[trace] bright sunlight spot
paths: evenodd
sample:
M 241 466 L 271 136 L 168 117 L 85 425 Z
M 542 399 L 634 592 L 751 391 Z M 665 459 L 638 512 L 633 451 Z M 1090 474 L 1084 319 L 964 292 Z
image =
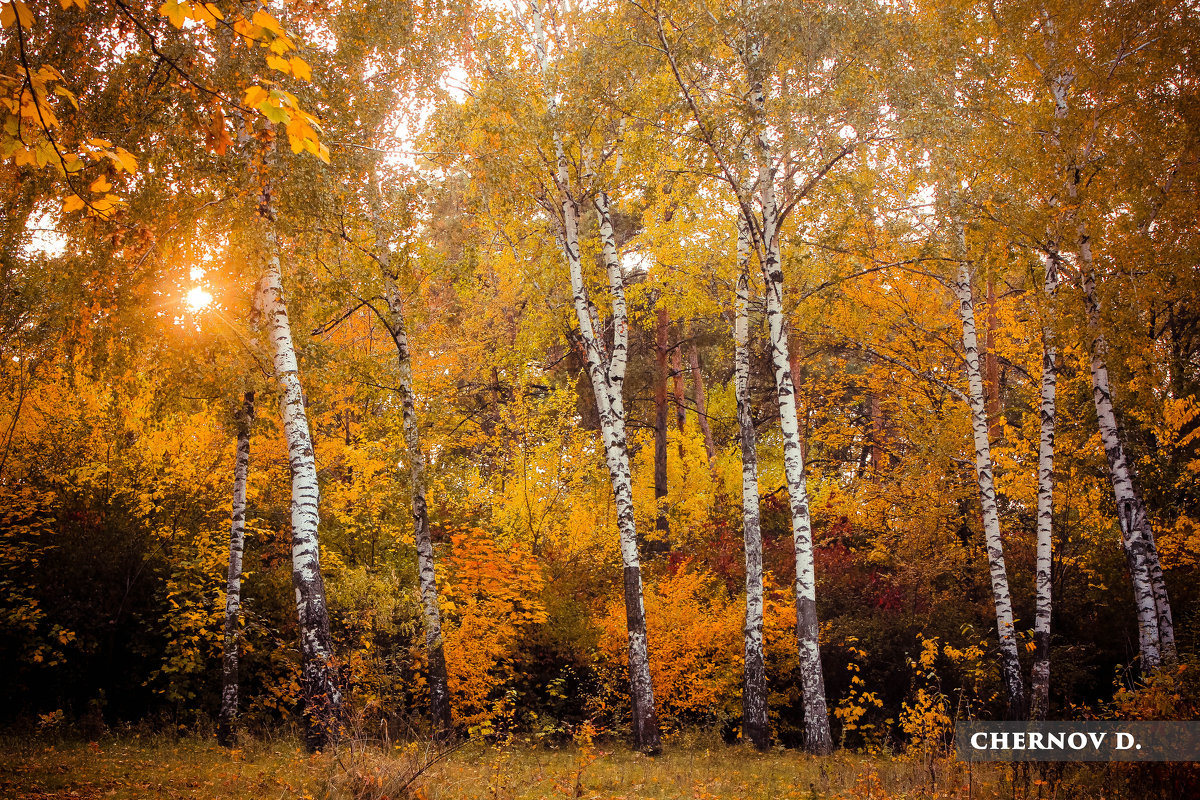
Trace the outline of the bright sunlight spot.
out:
M 212 302 L 213 298 L 211 293 L 199 287 L 194 287 L 186 294 L 185 301 L 187 307 L 190 312 L 195 313 L 204 309 Z

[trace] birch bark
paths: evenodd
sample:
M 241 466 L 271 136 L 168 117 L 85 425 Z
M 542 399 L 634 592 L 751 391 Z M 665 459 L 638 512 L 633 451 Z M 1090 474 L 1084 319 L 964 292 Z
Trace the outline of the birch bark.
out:
M 1082 283 L 1091 339 L 1091 358 L 1090 367 L 1093 389 L 1093 399 L 1117 507 L 1117 515 L 1132 581 L 1139 631 L 1139 641 L 1144 669 L 1151 670 L 1161 665 L 1164 655 L 1173 659 L 1174 647 L 1169 605 L 1164 586 L 1156 593 L 1152 563 L 1157 564 L 1152 532 L 1144 505 L 1136 490 L 1121 441 L 1119 424 L 1116 419 L 1107 367 L 1107 342 L 1100 326 L 1100 308 L 1095 286 L 1090 244 L 1083 224 L 1079 228 L 1079 252 L 1081 257 Z M 1164 622 L 1169 635 L 1164 635 Z
M 632 702 L 634 748 L 650 754 L 662 751 L 649 666 L 644 604 L 623 404 L 623 387 L 626 365 L 628 325 L 622 273 L 617 255 L 607 196 L 602 190 L 596 194 L 595 201 L 613 311 L 613 344 L 611 354 L 605 351 L 595 307 L 588 295 L 581 263 L 578 231 L 579 205 L 571 191 L 570 173 L 561 131 L 556 127 L 553 135 L 556 165 L 555 183 L 561 200 L 560 240 L 568 265 L 574 305 L 588 371 L 596 401 L 607 464 L 612 482 L 623 565 L 625 602 L 627 615 L 629 674 Z M 533 22 L 534 42 L 549 112 L 553 116 L 558 109 L 548 82 L 548 61 L 543 17 L 539 0 L 529 2 Z
M 409 471 L 410 501 L 425 633 L 430 714 L 436 738 L 446 738 L 453 734 L 453 725 L 436 575 L 436 564 L 429 523 L 426 495 L 425 461 L 421 450 L 419 425 L 415 409 L 411 355 L 402 300 L 391 269 L 391 254 L 381 221 L 379 207 L 373 207 L 373 224 L 375 231 L 375 256 L 384 279 L 384 299 L 387 306 L 387 314 L 383 321 L 394 343 L 397 353 L 396 383 L 401 402 L 402 421 Z M 372 198 L 373 204 L 380 200 L 377 195 Z
M 966 258 L 965 232 L 961 222 L 954 220 L 955 256 L 959 261 L 955 292 L 961 324 L 968 385 L 968 397 L 972 421 L 978 489 L 980 494 L 986 546 L 1000 645 L 1001 670 L 1006 690 L 1009 718 L 1022 720 L 1026 715 L 1026 703 L 1020 663 L 994 485 L 984 387 L 979 355 L 970 272 Z
M 1133 588 L 1143 669 L 1154 669 L 1164 661 L 1173 662 L 1176 657 L 1172 612 L 1151 524 L 1123 450 L 1120 426 L 1115 413 L 1107 366 L 1108 345 L 1102 329 L 1100 304 L 1095 285 L 1095 269 L 1087 221 L 1078 217 L 1079 196 L 1078 188 L 1082 178 L 1080 166 L 1091 156 L 1092 143 L 1088 142 L 1072 153 L 1063 175 L 1063 196 L 1068 199 L 1069 218 L 1075 222 L 1076 244 L 1091 346 L 1090 370 L 1093 390 L 1093 399 L 1117 508 L 1117 514 Z M 1069 111 L 1068 91 L 1074 76 L 1070 71 L 1059 71 L 1051 84 L 1055 108 L 1055 139 L 1059 137 L 1059 127 Z M 1048 48 L 1052 55 L 1057 45 L 1054 21 L 1047 12 L 1044 17 Z
M 1056 414 L 1057 347 L 1055 342 L 1053 306 L 1058 284 L 1059 252 L 1053 247 L 1044 259 L 1045 269 L 1044 290 L 1047 302 L 1047 310 L 1043 330 L 1043 366 L 1040 396 L 1040 426 L 1038 472 L 1036 553 L 1036 593 L 1034 639 L 1034 662 L 1031 673 L 1031 718 L 1042 721 L 1046 718 L 1049 704 L 1051 627 L 1053 599 L 1052 587 L 1054 462 L 1054 445 Z
M 742 468 L 743 531 L 746 571 L 746 609 L 744 631 L 744 678 L 742 738 L 764 751 L 770 744 L 763 638 L 763 575 L 760 506 L 757 471 L 756 436 L 749 395 L 750 363 L 749 338 L 749 272 L 750 252 L 748 224 L 739 213 L 737 249 L 739 272 L 736 288 L 734 336 L 735 350 L 735 384 Z
M 800 436 L 792 370 L 783 314 L 783 277 L 778 238 L 778 212 L 774 194 L 773 175 L 769 169 L 760 184 L 766 257 L 762 265 L 766 298 L 766 311 L 780 420 L 784 443 L 784 465 L 789 494 L 796 567 L 797 636 L 804 697 L 805 735 L 806 748 L 812 753 L 827 754 L 833 751 L 819 647 L 819 629 L 816 605 L 814 551 L 802 445 Z
M 232 746 L 236 741 L 235 724 L 238 710 L 241 586 L 244 545 L 244 528 L 246 505 L 246 484 L 248 472 L 250 448 L 250 426 L 254 413 L 254 392 L 245 392 L 242 406 L 234 413 L 237 435 L 228 568 L 227 577 L 223 648 L 222 692 L 218 723 L 218 742 L 223 746 Z
M 292 503 L 291 510 L 293 579 L 301 640 L 302 686 L 306 708 L 306 738 L 309 748 L 318 749 L 336 741 L 341 732 L 341 695 L 335 668 L 323 580 L 319 564 L 318 523 L 318 479 L 296 355 L 283 293 L 277 238 L 269 226 L 266 235 L 268 250 L 266 271 L 262 280 L 258 303 L 265 319 L 272 348 L 275 374 L 281 386 L 281 407 L 292 481 Z M 264 193 L 260 211 L 270 225 L 274 219 L 269 188 Z

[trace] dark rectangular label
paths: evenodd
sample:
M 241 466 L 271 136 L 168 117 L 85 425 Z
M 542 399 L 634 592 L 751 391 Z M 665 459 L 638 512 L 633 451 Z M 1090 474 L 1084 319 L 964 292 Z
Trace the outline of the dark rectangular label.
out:
M 1200 721 L 1129 722 L 1109 721 L 986 722 L 982 721 L 957 721 L 955 733 L 955 741 L 958 758 L 968 761 L 1132 761 L 1137 762 L 1200 761 Z

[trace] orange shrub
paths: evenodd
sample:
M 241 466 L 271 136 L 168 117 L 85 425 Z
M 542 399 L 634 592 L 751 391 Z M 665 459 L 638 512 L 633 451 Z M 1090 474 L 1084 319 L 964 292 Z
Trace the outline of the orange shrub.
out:
M 694 721 L 731 718 L 739 712 L 743 663 L 743 634 L 744 603 L 736 596 L 729 596 L 722 583 L 707 571 L 692 571 L 685 565 L 676 572 L 648 582 L 644 587 L 651 673 L 660 722 L 667 730 Z M 627 629 L 623 596 L 612 599 L 599 623 L 601 630 L 598 671 L 603 684 L 597 710 L 628 713 Z

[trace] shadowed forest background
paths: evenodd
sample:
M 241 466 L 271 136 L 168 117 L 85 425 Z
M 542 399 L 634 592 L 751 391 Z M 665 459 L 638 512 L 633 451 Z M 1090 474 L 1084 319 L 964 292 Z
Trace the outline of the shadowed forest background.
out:
M 290 731 L 318 749 L 351 739 L 473 739 L 576 747 L 627 740 L 647 754 L 702 730 L 709 740 L 940 759 L 958 719 L 1195 719 L 1199 706 L 1200 502 L 1200 151 L 1196 8 L 1185 2 L 697 3 L 183 2 L 3 0 L 0 53 L 0 721 L 16 733 L 87 738 L 183 732 L 242 743 Z

